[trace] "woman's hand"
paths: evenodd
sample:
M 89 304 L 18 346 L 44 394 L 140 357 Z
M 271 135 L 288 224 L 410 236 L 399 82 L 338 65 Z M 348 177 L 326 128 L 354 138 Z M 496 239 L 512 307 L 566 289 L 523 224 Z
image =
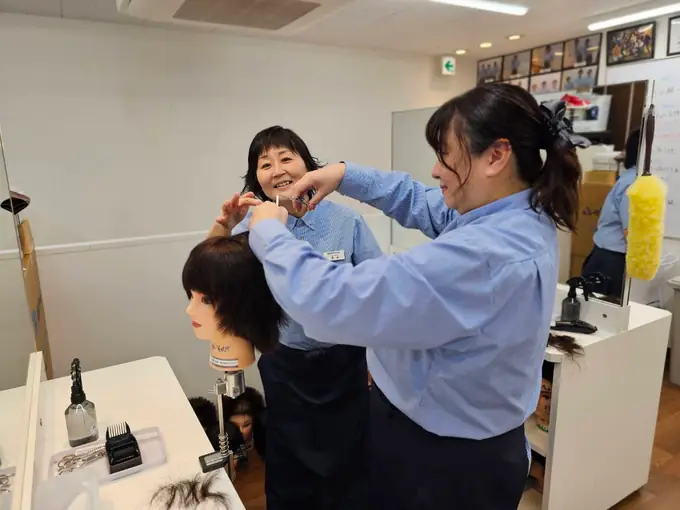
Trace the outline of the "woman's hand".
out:
M 249 229 L 251 229 L 259 222 L 269 219 L 276 219 L 285 225 L 288 217 L 288 213 L 286 209 L 277 205 L 272 202 L 265 202 L 255 207 L 252 212 L 249 224 Z
M 308 172 L 298 181 L 292 186 L 292 198 L 300 198 L 307 201 L 307 192 L 311 190 L 315 190 L 315 194 L 312 199 L 308 200 L 308 209 L 313 210 L 320 201 L 338 188 L 344 176 L 346 167 L 345 163 L 331 164 L 317 170 Z M 294 210 L 298 211 L 302 210 L 303 205 L 297 201 L 293 201 Z
M 235 193 L 230 200 L 225 201 L 222 206 L 222 215 L 216 218 L 216 222 L 225 229 L 226 235 L 230 235 L 233 228 L 241 222 L 245 217 L 248 211 L 249 207 L 261 205 L 262 201 L 255 198 L 253 192 L 249 192 L 242 195 Z

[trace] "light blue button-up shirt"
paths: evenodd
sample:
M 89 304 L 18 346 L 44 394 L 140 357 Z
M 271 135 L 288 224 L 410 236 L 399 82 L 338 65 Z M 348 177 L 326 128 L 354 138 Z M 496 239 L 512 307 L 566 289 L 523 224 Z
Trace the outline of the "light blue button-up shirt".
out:
M 598 222 L 597 228 L 593 239 L 595 244 L 600 248 L 620 253 L 626 253 L 627 249 L 627 242 L 623 231 L 628 228 L 629 216 L 629 200 L 626 192 L 636 179 L 637 175 L 636 167 L 632 167 L 621 172 L 619 177 L 607 196 L 603 205 Z
M 308 335 L 320 341 L 368 347 L 368 366 L 376 383 L 394 405 L 423 428 L 441 436 L 482 439 L 500 435 L 521 425 L 535 411 L 556 291 L 558 251 L 556 227 L 547 216 L 530 210 L 528 189 L 462 215 L 447 208 L 440 190 L 413 181 L 407 173 L 383 172 L 348 164 L 339 192 L 375 206 L 406 227 L 417 228 L 435 240 L 405 252 L 367 261 L 355 267 L 329 263 L 308 244 L 297 240 L 279 221 L 266 219 L 251 229 L 250 246 L 264 265 L 266 276 L 275 298 Z
M 307 242 L 319 254 L 334 254 L 336 259 L 335 264 L 343 264 L 356 265 L 366 260 L 379 257 L 383 254 L 372 232 L 360 214 L 342 205 L 324 200 L 315 210 L 307 212 L 302 218 L 288 217 L 286 227 L 296 238 Z M 289 347 L 304 350 L 330 347 L 333 345 L 316 341 L 306 335 L 301 325 L 292 320 L 280 331 L 280 342 Z M 250 214 L 232 230 L 234 234 L 247 230 Z

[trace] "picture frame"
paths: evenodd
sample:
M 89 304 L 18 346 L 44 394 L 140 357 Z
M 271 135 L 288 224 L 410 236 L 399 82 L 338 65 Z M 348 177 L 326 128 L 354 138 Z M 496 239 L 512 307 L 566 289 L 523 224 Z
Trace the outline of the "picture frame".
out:
M 589 92 L 597 85 L 599 66 L 597 65 L 591 65 L 589 66 L 572 68 L 564 71 L 562 77 L 561 90 L 568 92 Z
M 503 81 L 505 83 L 517 86 L 524 89 L 528 91 L 529 89 L 529 77 L 525 77 L 521 78 L 517 78 Z
M 550 73 L 534 75 L 531 78 L 529 92 L 533 94 L 543 94 L 548 93 L 561 92 L 562 75 L 562 71 L 559 71 Z
M 529 76 L 531 69 L 531 50 L 526 50 L 515 53 L 506 55 L 503 56 L 503 80 L 507 81 L 511 80 L 515 81 Z
M 613 30 L 606 33 L 607 50 L 606 61 L 608 66 L 612 66 L 636 62 L 653 59 L 656 45 L 656 21 L 640 24 L 620 29 Z
M 601 33 L 595 33 L 565 41 L 563 65 L 563 70 L 568 70 L 583 67 L 587 67 L 599 64 L 602 35 Z
M 676 56 L 680 55 L 680 15 L 673 17 L 669 18 L 668 23 L 667 51 L 667 56 Z
M 563 57 L 564 53 L 564 41 L 560 41 L 533 48 L 531 51 L 531 76 L 535 76 L 541 74 L 558 72 L 562 70 Z
M 499 82 L 502 80 L 503 66 L 503 56 L 482 60 L 477 62 L 477 85 Z

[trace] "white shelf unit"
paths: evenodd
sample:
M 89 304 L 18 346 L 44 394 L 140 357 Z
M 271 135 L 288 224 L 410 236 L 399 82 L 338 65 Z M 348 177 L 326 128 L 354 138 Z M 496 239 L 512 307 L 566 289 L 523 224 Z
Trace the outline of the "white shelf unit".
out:
M 573 336 L 584 347 L 584 355 L 573 360 L 551 347 L 546 349 L 545 361 L 554 363 L 549 433 L 539 430 L 533 417 L 524 424 L 532 450 L 546 458 L 543 494 L 533 490 L 525 492 L 519 510 L 606 510 L 645 485 L 648 480 L 671 316 L 667 311 L 631 303 L 627 329 L 617 333 L 614 323 L 622 321 L 610 304 L 590 300 L 581 318 L 598 326 L 599 330 L 594 336 L 554 332 Z M 564 297 L 562 288 L 558 293 L 557 304 Z

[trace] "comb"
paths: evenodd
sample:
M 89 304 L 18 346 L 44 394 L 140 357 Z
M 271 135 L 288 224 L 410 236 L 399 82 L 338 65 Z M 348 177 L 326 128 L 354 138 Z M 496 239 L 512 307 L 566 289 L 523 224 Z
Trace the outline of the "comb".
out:
M 136 439 L 132 433 L 126 421 L 108 426 L 106 434 L 106 440 L 105 447 L 109 464 L 109 470 L 111 474 L 119 472 L 142 464 L 141 453 Z

